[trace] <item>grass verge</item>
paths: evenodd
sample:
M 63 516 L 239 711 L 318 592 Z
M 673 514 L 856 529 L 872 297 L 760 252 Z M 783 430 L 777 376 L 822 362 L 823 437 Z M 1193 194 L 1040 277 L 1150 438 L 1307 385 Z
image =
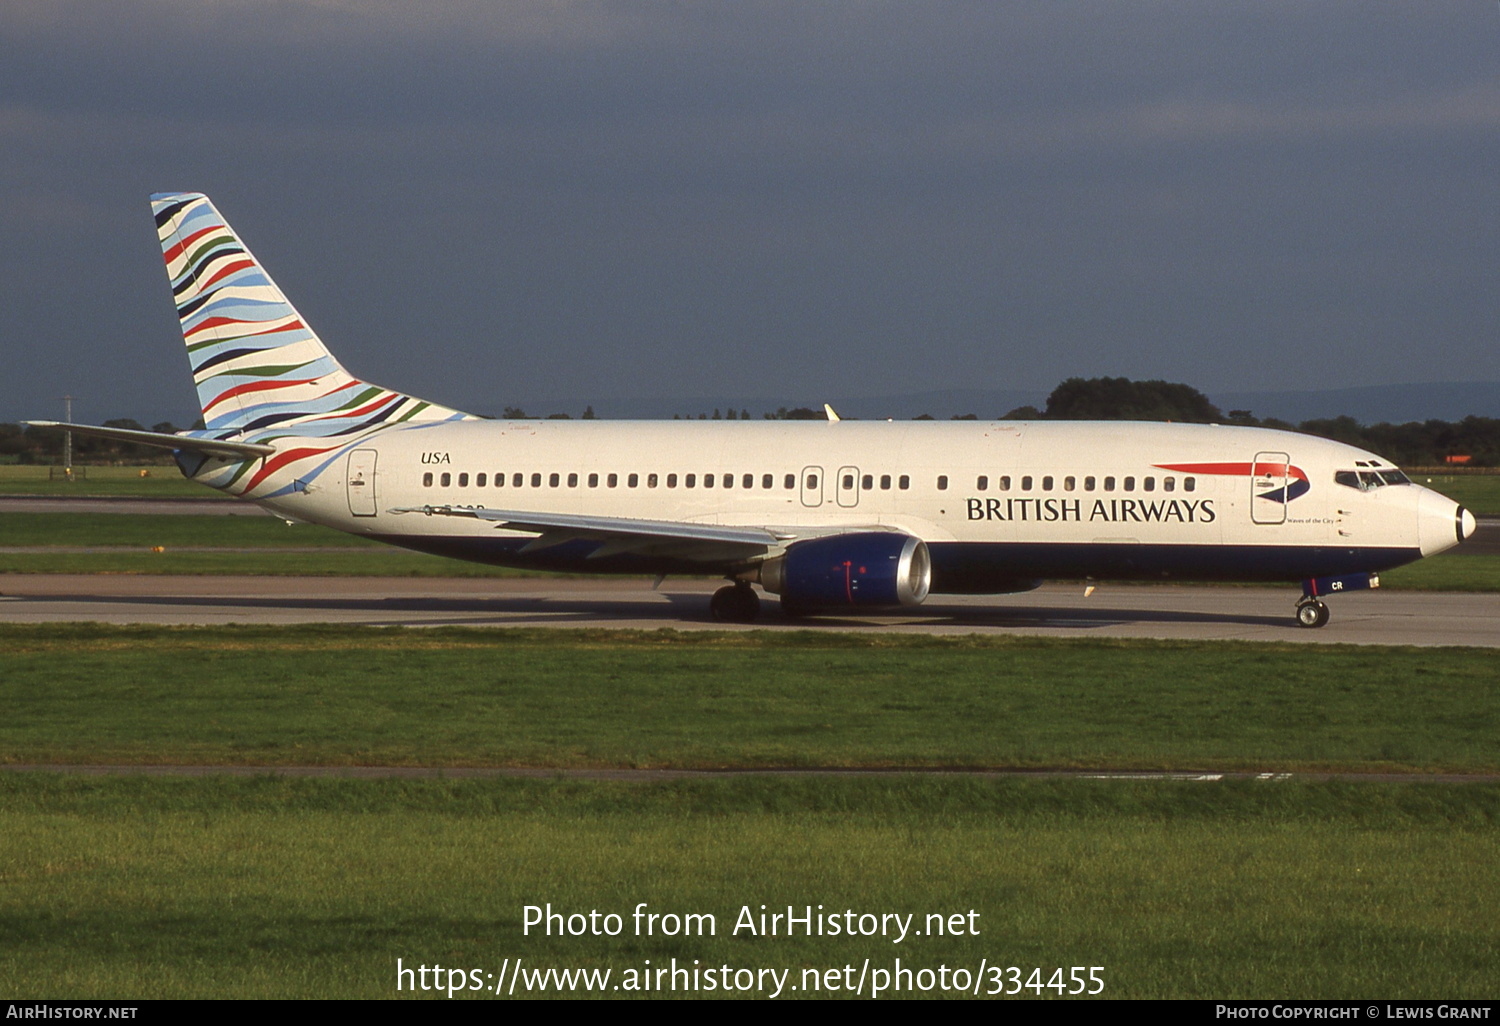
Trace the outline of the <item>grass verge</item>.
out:
M 630 973 L 678 967 L 784 972 L 782 997 L 847 992 L 867 959 L 872 970 L 927 970 L 1032 967 L 1100 966 L 1107 998 L 1493 998 L 1500 941 L 1500 787 L 1427 785 L 1058 783 L 904 778 L 812 781 L 768 778 L 638 785 L 569 781 L 359 781 L 248 779 L 93 779 L 0 775 L 0 921 L 0 985 L 31 998 L 397 997 L 397 964 L 479 971 L 483 987 L 518 957 L 527 969 L 609 970 L 605 996 L 630 996 Z M 743 913 L 762 909 L 911 915 L 922 936 L 758 936 L 733 930 Z M 547 936 L 522 930 L 527 904 L 621 916 L 620 936 Z M 644 901 L 647 912 L 701 915 L 702 936 L 637 935 L 631 913 Z M 925 931 L 928 914 L 960 915 L 963 934 L 936 936 Z M 555 996 L 522 983 L 515 996 Z
M 1176 769 L 1500 771 L 1500 697 L 1491 652 L 1476 649 L 1324 647 L 1315 655 L 1293 644 L 1194 643 L 830 634 L 825 632 L 711 633 L 302 627 L 168 628 L 16 624 L 0 628 L 0 761 L 48 762 L 707 768 L 824 767 L 1038 767 Z
M 175 465 L 159 465 L 118 467 L 90 466 L 77 468 L 83 476 L 72 481 L 51 478 L 52 467 L 25 465 L 0 465 L 0 494 L 28 494 L 60 497 L 67 496 L 138 496 L 164 498 L 218 498 L 221 494 L 183 478 Z

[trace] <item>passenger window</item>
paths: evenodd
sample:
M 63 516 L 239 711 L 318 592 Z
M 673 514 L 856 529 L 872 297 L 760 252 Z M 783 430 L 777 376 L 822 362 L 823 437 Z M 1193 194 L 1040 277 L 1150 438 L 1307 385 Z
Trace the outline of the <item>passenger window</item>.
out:
M 607 475 L 606 482 L 608 488 L 615 488 L 618 484 L 618 475 L 615 473 L 611 473 Z
M 505 487 L 506 481 L 506 475 L 502 472 L 496 472 L 494 479 L 494 484 L 496 488 Z
M 1042 478 L 1042 490 L 1049 492 L 1053 490 L 1054 481 L 1053 477 L 1049 475 Z
M 578 486 L 579 478 L 578 473 L 574 472 L 568 475 L 567 483 L 569 488 L 575 488 Z
M 1155 479 L 1152 477 L 1147 477 L 1142 481 L 1144 491 L 1151 492 L 1155 490 Z
M 771 490 L 774 486 L 774 476 L 771 474 L 764 474 L 762 477 L 762 483 L 761 487 L 766 490 Z
M 818 475 L 814 474 L 808 474 L 806 480 L 806 488 L 810 491 L 815 491 L 819 485 Z
M 1163 490 L 1167 492 L 1171 492 L 1175 490 L 1175 479 L 1172 477 L 1164 477 L 1162 484 Z
M 1084 479 L 1084 490 L 1091 492 L 1095 490 L 1097 482 L 1095 476 L 1086 476 Z
M 599 475 L 596 473 L 590 473 L 588 477 L 588 488 L 597 488 L 599 483 Z
M 862 476 L 862 488 L 867 491 L 872 490 L 874 481 L 873 475 L 867 474 Z
M 854 490 L 854 486 L 855 476 L 852 474 L 845 474 L 842 480 L 842 488 L 847 491 L 851 491 Z
M 1128 476 L 1124 478 L 1123 485 L 1123 491 L 1131 492 L 1135 490 L 1136 479 L 1132 476 Z
M 636 473 L 630 473 L 627 478 L 627 487 L 632 488 L 636 488 L 639 483 L 639 475 Z
M 431 487 L 433 484 L 434 475 L 430 472 L 424 473 L 422 483 L 424 487 Z
M 445 488 L 450 486 L 451 482 L 451 474 L 446 472 L 440 476 L 440 485 Z
M 791 490 L 795 488 L 795 483 L 796 479 L 794 474 L 786 474 L 784 480 L 784 489 Z
M 531 487 L 537 488 L 542 486 L 542 475 L 539 473 L 533 473 L 531 479 Z
M 475 483 L 476 487 L 484 487 L 487 482 L 487 474 L 483 473 L 476 474 Z
M 713 488 L 715 484 L 715 475 L 712 473 L 708 473 L 703 476 L 703 487 L 707 489 Z
M 1185 477 L 1183 484 L 1183 490 L 1187 492 L 1191 492 L 1195 491 L 1195 478 L 1191 477 Z
M 987 490 L 988 484 L 988 477 L 985 475 L 979 475 L 976 480 L 976 489 L 979 491 L 983 491 Z
M 696 474 L 690 474 L 685 474 L 684 481 L 684 488 L 694 488 L 696 485 Z
M 458 474 L 458 487 L 467 487 L 469 482 L 469 474 L 466 472 Z
M 676 474 L 668 474 L 666 478 L 666 487 L 671 488 L 677 487 L 678 477 Z
M 880 483 L 880 488 L 883 490 L 889 490 L 892 485 L 892 476 L 887 474 L 881 476 Z
M 1011 478 L 1007 475 L 1003 475 L 999 478 L 998 487 L 1000 491 L 1009 491 L 1011 488 Z
M 743 475 L 741 484 L 744 489 L 752 489 L 754 486 L 754 474 L 747 473 Z
M 938 490 L 946 490 L 948 486 L 948 479 L 947 475 L 939 475 L 937 479 L 937 486 Z
M 1064 478 L 1063 486 L 1065 491 L 1074 491 L 1076 487 L 1076 478 L 1072 476 L 1068 476 Z
M 1103 490 L 1107 492 L 1113 491 L 1115 488 L 1115 478 L 1111 476 L 1106 476 L 1103 481 Z
M 560 475 L 554 472 L 549 475 L 549 486 L 554 488 L 559 486 L 560 482 Z
M 725 473 L 723 476 L 722 484 L 724 488 L 729 489 L 734 487 L 734 475 L 731 473 Z
M 902 490 L 908 489 L 910 484 L 910 480 L 908 475 L 901 475 L 898 479 L 898 488 Z
M 658 475 L 655 473 L 651 473 L 647 475 L 646 484 L 648 488 L 656 488 L 658 484 Z
M 1031 491 L 1033 484 L 1033 478 L 1028 475 L 1021 477 L 1020 490 L 1025 491 Z
M 523 483 L 523 474 L 518 472 L 513 474 L 512 479 L 512 487 L 522 487 Z

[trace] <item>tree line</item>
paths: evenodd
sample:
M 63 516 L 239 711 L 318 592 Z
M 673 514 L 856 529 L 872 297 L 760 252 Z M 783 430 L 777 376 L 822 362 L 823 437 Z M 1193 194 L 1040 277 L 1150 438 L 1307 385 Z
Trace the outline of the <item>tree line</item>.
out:
M 999 419 L 1022 420 L 1137 420 L 1267 427 L 1304 433 L 1364 448 L 1403 466 L 1440 466 L 1451 456 L 1468 456 L 1468 466 L 1500 467 L 1500 419 L 1472 416 L 1453 422 L 1438 420 L 1365 425 L 1348 416 L 1305 420 L 1296 424 L 1274 418 L 1257 418 L 1250 410 L 1221 410 L 1202 393 L 1189 385 L 1156 380 L 1136 381 L 1124 378 L 1069 378 L 1053 390 L 1042 409 L 1027 405 L 1005 412 Z M 0 462 L 56 463 L 63 455 L 64 437 L 62 430 L 0 423 Z M 163 450 L 109 440 L 73 436 L 73 456 L 77 463 L 164 462 L 167 458 Z M 760 414 L 764 420 L 824 420 L 825 412 L 806 407 L 782 408 Z M 755 420 L 747 409 L 731 410 L 673 416 L 683 420 Z M 128 418 L 106 421 L 104 425 L 144 431 L 142 424 Z M 504 407 L 504 419 L 531 419 L 520 407 Z M 165 421 L 151 426 L 151 431 L 173 433 L 179 428 Z M 952 416 L 952 420 L 978 420 L 976 412 Z M 588 406 L 579 419 L 596 419 L 592 406 Z M 573 419 L 569 413 L 555 413 L 544 419 Z M 913 419 L 934 420 L 929 413 Z

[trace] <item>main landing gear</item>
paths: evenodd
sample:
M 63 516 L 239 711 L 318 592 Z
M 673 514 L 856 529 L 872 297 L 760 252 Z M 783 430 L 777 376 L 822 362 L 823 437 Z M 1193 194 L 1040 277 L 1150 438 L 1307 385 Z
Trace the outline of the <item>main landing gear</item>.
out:
M 755 621 L 760 614 L 760 600 L 748 582 L 741 581 L 722 588 L 715 592 L 711 599 L 709 609 L 712 617 L 720 622 L 747 623 Z
M 1315 598 L 1305 597 L 1296 604 L 1295 617 L 1298 625 L 1305 628 L 1320 628 L 1327 624 L 1330 618 L 1330 611 L 1327 605 Z

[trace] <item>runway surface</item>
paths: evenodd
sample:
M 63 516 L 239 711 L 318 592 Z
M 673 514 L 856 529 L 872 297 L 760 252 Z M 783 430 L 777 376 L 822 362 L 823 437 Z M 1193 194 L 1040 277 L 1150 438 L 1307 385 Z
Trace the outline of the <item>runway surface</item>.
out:
M 1373 591 L 1331 598 L 1332 622 L 1322 629 L 1299 629 L 1291 619 L 1298 588 L 1101 585 L 1090 598 L 1079 585 L 1050 585 L 1020 596 L 937 597 L 915 610 L 870 617 L 820 616 L 791 622 L 780 618 L 774 598 L 764 602 L 762 619 L 752 626 L 712 622 L 707 613 L 707 598 L 721 581 L 669 580 L 656 592 L 646 580 L 225 577 L 0 574 L 0 623 L 84 622 L 173 625 L 341 623 L 371 625 L 715 630 L 794 629 L 1087 637 L 1500 647 L 1500 595 Z

